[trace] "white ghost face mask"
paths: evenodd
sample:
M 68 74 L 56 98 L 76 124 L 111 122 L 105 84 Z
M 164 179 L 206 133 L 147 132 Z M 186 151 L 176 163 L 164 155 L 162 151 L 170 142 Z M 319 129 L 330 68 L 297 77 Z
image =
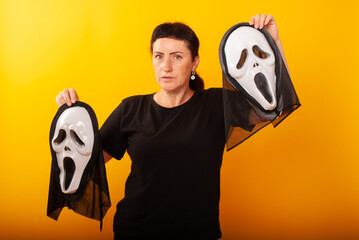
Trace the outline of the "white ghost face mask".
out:
M 71 194 L 76 192 L 79 187 L 85 169 L 91 157 L 94 143 L 94 132 L 90 116 L 85 108 L 77 106 L 65 110 L 58 119 L 55 129 L 54 137 L 51 142 L 53 150 L 56 152 L 58 166 L 60 171 L 59 176 L 60 184 L 62 192 L 66 194 Z
M 66 207 L 81 215 L 100 221 L 100 228 L 101 230 L 103 218 L 111 205 L 106 175 L 105 165 L 96 115 L 91 106 L 83 102 L 78 101 L 70 106 L 62 105 L 58 110 L 52 121 L 50 130 L 49 141 L 51 152 L 51 171 L 47 210 L 47 215 L 51 218 L 57 220 L 63 208 Z
M 252 27 L 246 26 L 242 26 L 230 33 L 224 46 L 224 51 L 228 74 L 237 82 L 233 85 L 239 84 L 244 91 L 248 94 L 265 110 L 272 110 L 276 108 L 277 104 L 276 84 L 275 63 L 275 55 L 265 36 L 258 30 Z
M 276 43 L 268 32 L 264 29 L 256 29 L 248 23 L 239 23 L 234 25 L 225 32 L 220 43 L 219 50 L 219 58 L 222 70 L 223 90 L 223 102 L 227 150 L 231 149 L 247 139 L 264 127 L 271 123 L 276 126 L 280 123 L 296 109 L 301 105 L 295 91 L 293 84 Z

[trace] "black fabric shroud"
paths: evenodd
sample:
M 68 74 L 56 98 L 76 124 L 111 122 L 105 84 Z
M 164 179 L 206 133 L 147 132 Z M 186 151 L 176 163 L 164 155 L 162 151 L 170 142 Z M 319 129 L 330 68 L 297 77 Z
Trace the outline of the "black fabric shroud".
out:
M 227 152 L 270 123 L 275 127 L 301 105 L 298 98 L 287 69 L 282 58 L 279 50 L 275 42 L 268 32 L 264 29 L 257 29 L 265 36 L 275 55 L 276 92 L 277 96 L 277 105 L 275 109 L 269 111 L 264 109 L 238 84 L 237 80 L 230 76 L 227 66 L 225 53 L 224 49 L 228 38 L 233 31 L 242 26 L 253 27 L 247 23 L 240 23 L 231 27 L 224 35 L 221 41 L 219 49 L 219 57 L 222 70 L 223 86 L 224 90 L 223 99 L 225 119 L 225 124 Z
M 47 210 L 47 215 L 51 218 L 57 220 L 61 212 L 63 207 L 67 206 L 68 208 L 81 215 L 100 221 L 100 229 L 102 229 L 102 220 L 111 205 L 105 167 L 104 159 L 100 139 L 100 133 L 96 116 L 92 108 L 88 104 L 78 101 L 69 107 L 65 104 L 59 108 L 51 124 L 50 135 L 49 139 L 52 158 L 51 172 L 49 190 Z M 76 192 L 71 194 L 66 194 L 61 191 L 60 181 L 59 178 L 60 170 L 58 166 L 56 153 L 52 147 L 52 140 L 54 137 L 56 125 L 59 118 L 66 109 L 77 106 L 82 107 L 86 109 L 90 116 L 94 133 L 94 144 L 91 157 L 83 173 L 80 184 Z

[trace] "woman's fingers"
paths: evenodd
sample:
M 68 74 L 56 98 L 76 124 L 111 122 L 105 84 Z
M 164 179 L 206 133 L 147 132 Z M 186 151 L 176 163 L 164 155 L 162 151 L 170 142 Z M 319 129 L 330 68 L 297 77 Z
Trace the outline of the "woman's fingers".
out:
M 62 95 L 66 104 L 69 106 L 71 106 L 72 103 L 70 97 L 69 91 L 70 90 L 66 89 L 62 92 Z
M 79 98 L 76 91 L 72 88 L 69 89 L 69 90 L 71 102 L 74 103 L 79 100 Z
M 250 19 L 249 24 L 252 25 L 254 24 L 254 20 L 255 16 L 252 16 Z
M 258 14 L 256 15 L 251 17 L 249 23 L 251 26 L 252 24 L 254 28 L 259 29 L 263 29 L 263 28 L 268 31 L 268 32 L 276 42 L 279 39 L 278 28 L 275 20 L 273 16 L 269 14 L 268 15 L 262 14 Z
M 273 18 L 273 22 L 274 20 L 273 16 L 269 14 L 270 15 L 266 16 L 265 20 L 264 25 L 267 25 Z
M 73 102 L 74 103 L 79 100 L 79 98 L 76 91 L 72 88 L 69 89 L 65 89 L 56 96 L 56 103 L 60 106 L 61 106 L 66 103 L 69 106 L 71 106 Z
M 59 107 L 66 103 L 64 98 L 63 95 L 63 91 L 66 91 L 64 90 L 58 94 L 56 97 L 56 103 L 57 103 Z
M 249 24 L 254 26 L 257 30 L 258 28 L 261 29 L 267 25 L 273 18 L 271 15 L 259 14 L 257 14 L 253 16 L 250 18 Z
M 267 16 L 265 14 L 261 14 L 263 15 L 260 15 L 259 24 L 259 28 L 262 29 L 263 28 L 265 24 L 265 20 Z
M 255 14 L 254 21 L 254 26 L 257 30 L 259 27 L 259 25 L 261 16 L 262 15 L 258 14 L 256 16 Z

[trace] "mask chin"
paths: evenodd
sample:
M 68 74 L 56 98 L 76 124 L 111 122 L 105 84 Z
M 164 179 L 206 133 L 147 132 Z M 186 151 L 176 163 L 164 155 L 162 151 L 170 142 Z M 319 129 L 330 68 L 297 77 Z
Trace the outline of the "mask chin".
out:
M 59 169 L 59 179 L 62 192 L 66 194 L 73 194 L 78 190 L 86 167 L 91 158 L 94 142 L 94 132 L 90 116 L 86 109 L 82 107 L 73 107 L 65 110 L 58 119 L 55 129 L 55 133 L 52 142 L 52 149 L 56 152 L 57 162 Z
M 275 55 L 265 36 L 258 30 L 252 27 L 247 26 L 243 26 L 237 28 L 229 34 L 225 43 L 224 48 L 225 62 L 229 77 L 228 79 L 233 87 L 238 90 L 243 90 L 252 100 L 257 105 L 266 111 L 275 109 L 277 105 L 276 82 L 276 68 L 275 70 L 276 59 Z

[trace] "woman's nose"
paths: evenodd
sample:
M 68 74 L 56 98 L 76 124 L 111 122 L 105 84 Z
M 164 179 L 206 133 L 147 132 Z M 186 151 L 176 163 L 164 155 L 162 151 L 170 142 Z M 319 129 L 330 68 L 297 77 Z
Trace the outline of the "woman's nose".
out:
M 168 59 L 165 59 L 163 67 L 163 71 L 168 72 L 172 71 L 172 66 L 171 59 L 167 58 Z

